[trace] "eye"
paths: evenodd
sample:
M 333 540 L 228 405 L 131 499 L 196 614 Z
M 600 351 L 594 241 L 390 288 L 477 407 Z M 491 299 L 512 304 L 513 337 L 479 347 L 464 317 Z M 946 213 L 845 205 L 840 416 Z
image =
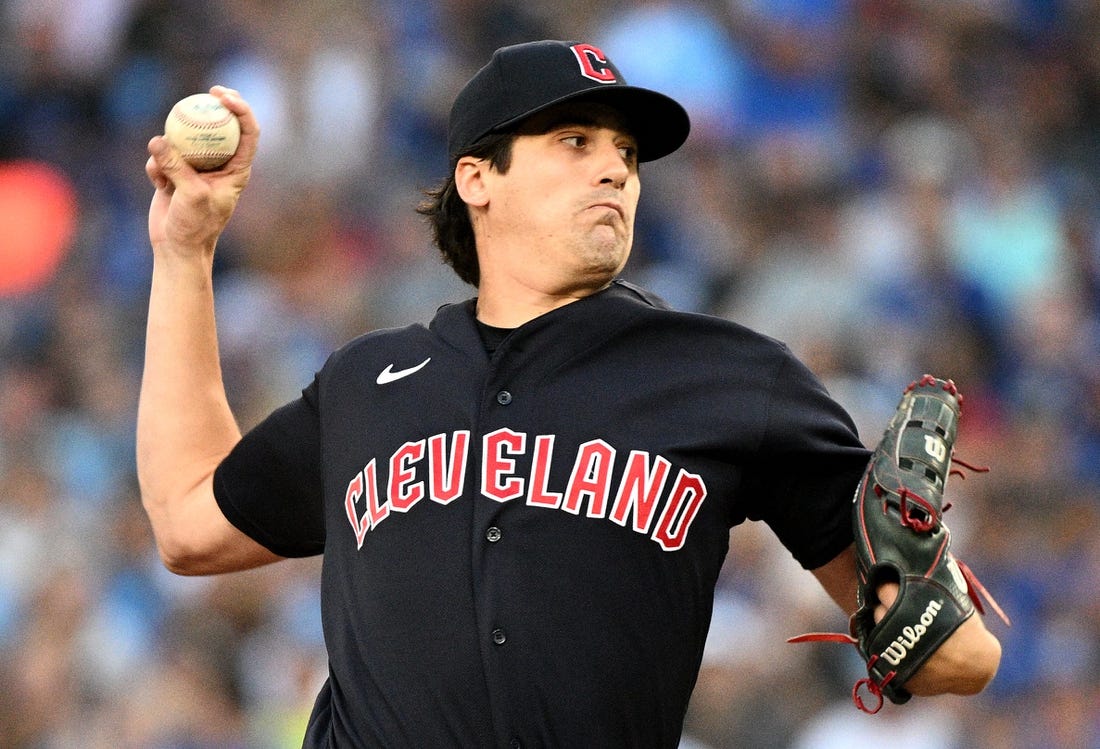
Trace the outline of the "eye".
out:
M 563 137 L 561 140 L 566 143 L 576 148 L 582 148 L 587 144 L 587 140 L 586 136 L 574 134 Z
M 618 149 L 625 162 L 633 164 L 637 162 L 637 148 L 633 145 L 623 145 Z

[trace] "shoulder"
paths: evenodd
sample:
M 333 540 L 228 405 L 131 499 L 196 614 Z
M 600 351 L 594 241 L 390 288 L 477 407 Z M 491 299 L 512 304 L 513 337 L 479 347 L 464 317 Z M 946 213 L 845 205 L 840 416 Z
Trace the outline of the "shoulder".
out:
M 328 368 L 350 362 L 357 362 L 365 358 L 384 356 L 388 353 L 419 341 L 426 341 L 431 338 L 428 329 L 421 324 L 407 325 L 409 326 L 373 330 L 362 334 L 348 341 L 334 351 L 329 357 L 324 367 Z
M 705 350 L 734 349 L 739 353 L 752 352 L 778 361 L 794 360 L 794 356 L 785 343 L 729 319 L 703 313 L 676 310 L 655 294 L 634 284 L 620 280 L 613 283 L 607 292 L 608 302 L 630 310 L 633 323 L 652 339 L 663 340 L 679 346 L 687 345 L 706 346 Z
M 368 386 L 372 384 L 387 384 L 395 372 L 410 375 L 426 367 L 436 369 L 440 367 L 453 368 L 462 363 L 475 365 L 484 364 L 487 357 L 476 329 L 470 301 L 441 307 L 429 325 L 417 323 L 399 327 L 379 328 L 359 335 L 332 352 L 314 379 L 319 392 L 333 386 L 342 393 L 352 386 Z
M 350 362 L 358 363 L 366 359 L 380 359 L 393 356 L 395 352 L 407 351 L 412 354 L 441 347 L 478 352 L 481 346 L 474 319 L 474 300 L 466 300 L 461 302 L 445 304 L 439 307 L 434 317 L 428 325 L 417 323 L 401 326 L 375 329 L 364 333 L 348 341 L 330 355 L 326 367 L 338 366 Z

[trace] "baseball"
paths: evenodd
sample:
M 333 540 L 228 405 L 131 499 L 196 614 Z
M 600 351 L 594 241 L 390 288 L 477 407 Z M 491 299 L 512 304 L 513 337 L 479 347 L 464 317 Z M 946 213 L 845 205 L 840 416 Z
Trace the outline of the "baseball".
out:
M 165 123 L 164 135 L 190 165 L 199 171 L 214 170 L 225 164 L 235 153 L 240 140 L 240 127 L 237 117 L 214 96 L 207 93 L 199 93 L 184 98 L 175 104 L 169 114 Z

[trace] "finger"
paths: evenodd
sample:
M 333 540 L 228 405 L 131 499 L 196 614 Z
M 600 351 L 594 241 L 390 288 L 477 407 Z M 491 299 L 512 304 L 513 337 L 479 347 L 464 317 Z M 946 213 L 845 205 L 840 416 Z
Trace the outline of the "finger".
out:
M 218 98 L 224 106 L 237 116 L 240 127 L 240 142 L 232 161 L 250 163 L 257 149 L 260 132 L 260 127 L 251 107 L 237 90 L 223 86 L 217 85 L 210 88 L 210 93 Z
M 171 184 L 164 175 L 157 164 L 154 158 L 150 156 L 145 165 L 145 170 L 147 175 L 155 189 L 160 190 L 166 190 L 170 188 Z
M 145 164 L 145 171 L 154 188 L 160 190 L 166 190 L 171 187 L 171 183 L 153 153 L 156 147 L 151 139 L 148 148 L 150 155 Z
M 162 189 L 168 186 L 178 186 L 179 181 L 195 177 L 196 172 L 182 157 L 178 151 L 162 136 L 155 136 L 149 141 L 148 146 L 150 157 L 146 170 L 155 186 Z
M 878 587 L 876 591 L 879 601 L 874 610 L 874 620 L 876 623 L 880 621 L 894 604 L 898 596 L 901 587 L 895 582 L 885 582 Z
M 218 84 L 213 86 L 208 91 L 215 96 L 220 98 L 223 94 L 228 94 L 240 98 L 240 94 L 239 90 Z

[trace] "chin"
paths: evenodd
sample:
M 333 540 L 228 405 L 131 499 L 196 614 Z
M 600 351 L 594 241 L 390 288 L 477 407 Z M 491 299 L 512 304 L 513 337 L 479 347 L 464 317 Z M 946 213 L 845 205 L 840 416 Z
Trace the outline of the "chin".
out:
M 630 253 L 631 245 L 631 240 L 617 234 L 613 237 L 595 237 L 586 254 L 595 262 L 602 265 L 623 267 Z
M 587 263 L 587 273 L 594 276 L 605 276 L 612 278 L 616 276 L 622 271 L 626 264 L 628 253 L 620 250 L 621 251 L 608 252 L 597 257 L 591 258 L 589 263 Z

